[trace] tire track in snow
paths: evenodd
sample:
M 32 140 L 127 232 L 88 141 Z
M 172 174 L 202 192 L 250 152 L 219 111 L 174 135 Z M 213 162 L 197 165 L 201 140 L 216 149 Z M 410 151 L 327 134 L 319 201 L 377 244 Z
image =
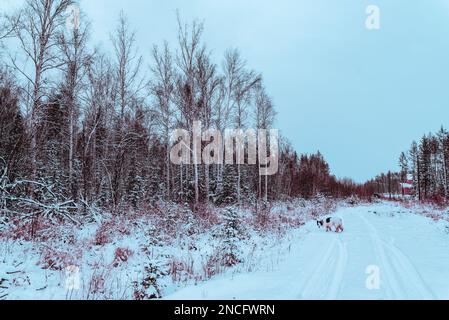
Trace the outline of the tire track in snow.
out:
M 361 214 L 357 214 L 368 228 L 370 237 L 374 247 L 374 251 L 376 255 L 380 260 L 380 266 L 382 271 L 381 286 L 385 288 L 385 294 L 389 300 L 395 299 L 400 299 L 405 293 L 401 290 L 401 286 L 398 282 L 395 274 L 389 260 L 386 255 L 386 253 L 377 234 L 377 232 L 373 225 Z M 382 279 L 386 279 L 386 281 L 382 281 Z
M 382 270 L 382 276 L 386 281 L 381 280 L 381 284 L 386 286 L 385 291 L 388 299 L 403 299 L 407 298 L 432 299 L 436 298 L 423 279 L 413 264 L 400 249 L 382 239 L 379 235 L 379 233 L 375 227 L 363 214 L 358 214 L 370 231 L 370 236 L 373 243 L 376 254 L 380 259 Z
M 332 300 L 337 299 L 340 292 L 343 279 L 346 268 L 348 258 L 348 254 L 346 244 L 339 237 L 337 241 L 339 250 L 338 251 L 338 258 L 337 260 L 335 273 L 333 278 L 327 295 L 327 299 Z
M 412 299 L 417 296 L 422 300 L 433 300 L 437 299 L 436 296 L 430 289 L 416 268 L 410 260 L 398 247 L 383 240 L 382 241 L 384 246 L 391 254 L 390 258 L 394 261 L 394 266 L 396 270 L 400 275 L 403 280 L 409 287 L 407 294 L 413 293 Z
M 299 298 L 304 299 L 337 299 L 341 289 L 341 286 L 347 262 L 347 250 L 346 246 L 341 239 L 335 239 L 328 247 L 325 253 L 319 261 L 316 267 L 305 283 Z

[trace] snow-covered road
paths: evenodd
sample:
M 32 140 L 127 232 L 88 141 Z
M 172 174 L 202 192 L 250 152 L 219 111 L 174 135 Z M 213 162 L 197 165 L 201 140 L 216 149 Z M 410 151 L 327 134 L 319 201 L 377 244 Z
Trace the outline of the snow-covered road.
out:
M 345 230 L 343 234 L 328 233 L 318 229 L 313 221 L 297 232 L 292 242 L 290 252 L 284 255 L 274 270 L 232 275 L 225 275 L 195 286 L 185 288 L 166 298 L 171 299 L 351 299 L 449 299 L 449 235 L 446 225 L 415 214 L 408 210 L 392 204 L 384 203 L 375 205 L 340 209 L 335 215 L 342 217 L 345 224 Z

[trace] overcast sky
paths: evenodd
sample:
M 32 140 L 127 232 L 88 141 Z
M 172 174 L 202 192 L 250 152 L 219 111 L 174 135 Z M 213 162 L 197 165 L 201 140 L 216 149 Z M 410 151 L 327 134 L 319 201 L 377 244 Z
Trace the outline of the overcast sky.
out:
M 299 152 L 321 151 L 329 162 L 333 173 L 340 177 L 350 177 L 358 181 L 364 181 L 383 171 L 396 170 L 400 152 L 407 149 L 412 141 L 431 131 L 437 131 L 441 125 L 449 126 L 449 0 L 370 0 L 243 0 L 81 0 L 81 7 L 92 23 L 92 42 L 101 44 L 106 49 L 109 45 L 109 33 L 115 26 L 119 12 L 123 8 L 137 32 L 138 44 L 142 54 L 148 56 L 151 46 L 164 40 L 174 43 L 176 39 L 176 8 L 184 20 L 200 19 L 205 22 L 204 39 L 219 63 L 226 48 L 237 47 L 252 68 L 262 73 L 269 93 L 273 98 L 278 114 L 277 126 Z M 365 29 L 366 7 L 371 4 L 380 7 L 381 30 Z M 4 7 L 18 4 L 16 0 L 0 0 Z

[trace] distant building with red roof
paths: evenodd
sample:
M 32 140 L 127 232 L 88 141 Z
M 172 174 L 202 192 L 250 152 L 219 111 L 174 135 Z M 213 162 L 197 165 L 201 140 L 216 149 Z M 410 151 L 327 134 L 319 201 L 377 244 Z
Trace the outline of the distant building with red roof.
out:
M 402 193 L 405 196 L 409 196 L 414 194 L 414 192 L 413 175 L 409 174 L 408 174 L 405 182 L 401 183 Z

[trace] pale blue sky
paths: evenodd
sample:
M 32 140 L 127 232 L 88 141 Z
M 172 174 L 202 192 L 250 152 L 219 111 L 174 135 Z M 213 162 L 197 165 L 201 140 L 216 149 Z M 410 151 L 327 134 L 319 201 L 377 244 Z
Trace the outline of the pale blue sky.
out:
M 102 42 L 107 49 L 110 33 L 115 25 L 119 11 L 123 8 L 137 32 L 139 46 L 142 54 L 147 56 L 153 43 L 160 43 L 165 39 L 172 43 L 176 40 L 176 8 L 185 20 L 199 19 L 205 22 L 204 40 L 219 62 L 224 51 L 230 47 L 238 47 L 250 66 L 263 74 L 266 86 L 275 103 L 278 114 L 277 126 L 289 139 L 298 152 L 313 152 L 319 149 L 330 163 L 332 172 L 341 177 L 351 177 L 358 181 L 363 181 L 383 171 L 397 169 L 397 159 L 400 152 L 408 148 L 413 139 L 418 139 L 425 133 L 438 130 L 442 124 L 449 128 L 449 0 L 279 0 L 189 0 L 81 0 L 81 6 L 92 22 L 92 43 Z M 381 30 L 368 31 L 365 27 L 365 8 L 371 4 L 379 6 L 381 15 Z M 12 0 L 0 0 L 5 3 Z

